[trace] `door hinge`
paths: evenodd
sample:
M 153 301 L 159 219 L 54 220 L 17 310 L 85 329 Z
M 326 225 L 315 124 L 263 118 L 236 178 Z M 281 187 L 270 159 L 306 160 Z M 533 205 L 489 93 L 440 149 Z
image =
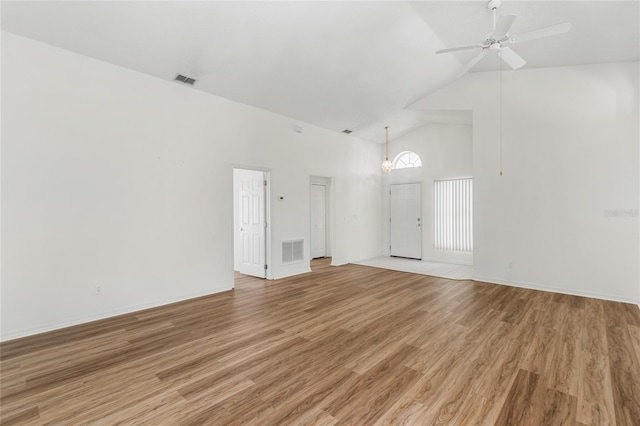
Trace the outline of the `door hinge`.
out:
M 264 266 L 265 271 L 266 270 L 268 269 L 268 265 L 266 263 Z
M 267 186 L 267 181 L 266 180 L 262 181 L 264 182 L 264 186 Z
M 391 244 L 389 247 L 389 250 L 391 250 Z
M 389 218 L 389 222 L 391 222 L 391 218 Z
M 267 222 L 264 222 L 264 228 L 267 228 Z

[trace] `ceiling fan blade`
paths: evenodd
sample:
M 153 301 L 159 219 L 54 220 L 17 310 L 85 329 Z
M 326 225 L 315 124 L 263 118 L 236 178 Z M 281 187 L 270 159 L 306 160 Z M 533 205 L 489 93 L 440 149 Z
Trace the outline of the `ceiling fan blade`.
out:
M 502 60 L 506 63 L 513 69 L 517 69 L 521 67 L 526 64 L 526 61 L 521 57 L 514 51 L 508 47 L 506 47 L 501 49 L 498 53 Z
M 474 44 L 476 45 L 471 45 L 463 46 L 452 48 L 442 49 L 435 52 L 437 54 L 453 52 L 458 51 L 474 49 L 483 47 L 483 45 L 479 44 Z
M 515 20 L 518 15 L 501 15 L 499 19 L 493 32 L 489 37 L 495 40 L 499 40 L 505 37 L 509 31 Z
M 512 43 L 517 43 L 536 39 L 555 35 L 562 34 L 568 32 L 571 28 L 571 22 L 564 22 L 562 23 L 556 24 L 521 34 L 512 36 L 509 41 Z
M 469 71 L 474 66 L 481 60 L 482 60 L 487 53 L 486 49 L 481 51 L 481 52 L 465 65 L 461 71 L 457 74 L 457 78 L 461 77 Z

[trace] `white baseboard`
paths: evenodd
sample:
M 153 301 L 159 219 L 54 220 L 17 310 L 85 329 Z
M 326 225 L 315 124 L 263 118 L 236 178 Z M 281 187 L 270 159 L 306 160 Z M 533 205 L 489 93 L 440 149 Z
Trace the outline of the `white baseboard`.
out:
M 285 273 L 276 275 L 273 279 L 275 280 L 285 278 L 302 274 L 311 272 L 311 269 L 308 267 L 306 268 L 294 271 L 286 272 Z
M 200 297 L 214 294 L 226 291 L 233 290 L 233 286 L 229 288 L 222 289 L 212 292 L 203 292 L 182 296 L 176 299 L 168 299 L 155 301 L 144 304 L 136 305 L 112 311 L 97 314 L 44 326 L 32 328 L 4 334 L 0 337 L 0 341 L 2 342 L 52 331 L 100 320 L 144 310 Z
M 620 296 L 602 293 L 579 291 L 563 288 L 533 283 L 511 280 L 506 280 L 474 274 L 473 276 L 473 280 L 495 284 L 504 285 L 515 287 L 563 294 L 587 297 L 605 300 L 627 303 L 636 304 L 640 307 L 637 300 Z

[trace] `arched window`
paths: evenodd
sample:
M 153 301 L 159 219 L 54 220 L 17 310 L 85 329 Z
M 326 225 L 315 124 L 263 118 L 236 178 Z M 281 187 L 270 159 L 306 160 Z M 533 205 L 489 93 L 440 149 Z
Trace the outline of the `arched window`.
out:
M 409 151 L 405 151 L 400 153 L 394 158 L 393 163 L 393 169 L 400 169 L 416 167 L 422 167 L 422 162 L 419 156 L 415 152 Z

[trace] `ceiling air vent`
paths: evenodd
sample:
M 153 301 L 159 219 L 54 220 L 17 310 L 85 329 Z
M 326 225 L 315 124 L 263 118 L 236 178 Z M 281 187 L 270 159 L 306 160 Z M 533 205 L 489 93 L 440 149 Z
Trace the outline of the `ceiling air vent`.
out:
M 182 82 L 193 86 L 196 82 L 198 80 L 179 74 L 177 76 L 176 74 L 175 80 L 180 81 Z
M 352 133 L 352 130 L 346 129 L 342 131 L 343 133 L 348 134 Z

